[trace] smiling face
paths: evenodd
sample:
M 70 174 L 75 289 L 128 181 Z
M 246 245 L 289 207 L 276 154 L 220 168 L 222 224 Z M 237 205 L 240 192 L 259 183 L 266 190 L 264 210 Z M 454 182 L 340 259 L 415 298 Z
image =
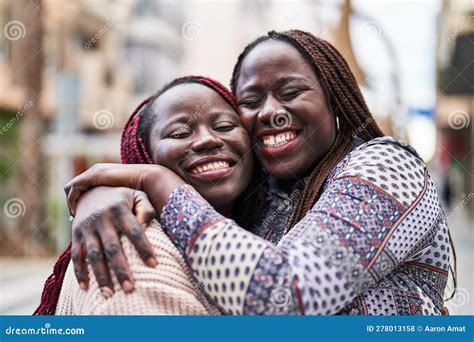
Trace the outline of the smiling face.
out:
M 329 109 L 323 89 L 317 79 L 314 70 L 302 56 L 297 49 L 290 44 L 282 41 L 267 41 L 259 44 L 250 51 L 243 61 L 236 87 L 236 94 L 240 116 L 243 125 L 255 141 L 255 151 L 262 164 L 269 174 L 278 178 L 286 179 L 303 177 L 323 158 L 333 143 L 336 135 L 335 120 Z
M 155 163 L 168 167 L 192 186 L 219 211 L 228 212 L 236 198 L 244 191 L 250 181 L 253 169 L 253 162 L 249 135 L 242 126 L 238 115 L 230 105 L 216 92 L 204 85 L 193 83 L 186 83 L 172 87 L 159 96 L 153 104 L 152 110 L 156 118 L 150 134 L 150 149 Z

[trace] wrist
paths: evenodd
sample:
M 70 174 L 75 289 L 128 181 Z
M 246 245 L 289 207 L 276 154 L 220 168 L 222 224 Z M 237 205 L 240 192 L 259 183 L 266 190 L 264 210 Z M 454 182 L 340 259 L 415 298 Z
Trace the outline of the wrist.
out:
M 186 184 L 183 180 L 172 171 L 165 167 L 158 165 L 154 165 L 154 167 L 147 169 L 143 178 L 142 185 L 143 190 L 148 196 L 153 206 L 157 212 L 159 214 L 173 191 L 180 186 Z

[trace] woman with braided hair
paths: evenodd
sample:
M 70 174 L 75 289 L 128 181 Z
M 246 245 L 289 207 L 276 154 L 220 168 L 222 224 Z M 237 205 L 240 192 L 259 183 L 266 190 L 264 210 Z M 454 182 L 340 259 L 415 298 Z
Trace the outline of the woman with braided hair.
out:
M 241 122 L 253 139 L 254 150 L 263 168 L 264 179 L 254 192 L 258 195 L 252 211 L 251 224 L 244 229 L 235 222 L 219 214 L 211 204 L 200 198 L 189 184 L 178 185 L 178 176 L 154 174 L 155 182 L 137 181 L 142 173 L 134 167 L 107 165 L 76 177 L 66 187 L 69 202 L 73 212 L 83 189 L 101 185 L 115 186 L 122 185 L 145 191 L 160 217 L 163 228 L 181 252 L 209 297 L 227 314 L 441 314 L 450 263 L 450 240 L 447 226 L 436 190 L 424 163 L 413 148 L 401 141 L 383 135 L 369 111 L 349 67 L 337 50 L 327 42 L 306 32 L 295 30 L 281 33 L 273 32 L 249 44 L 238 58 L 230 85 L 237 100 Z
M 158 164 L 180 175 L 206 198 L 221 214 L 230 215 L 236 211 L 233 207 L 237 197 L 243 193 L 252 178 L 253 158 L 248 134 L 240 124 L 235 101 L 230 91 L 214 80 L 198 76 L 190 76 L 177 79 L 168 84 L 154 96 L 143 101 L 130 117 L 122 133 L 121 156 L 123 164 L 139 164 L 144 169 L 146 164 Z M 41 302 L 35 314 L 77 315 L 155 314 L 216 315 L 221 313 L 206 297 L 201 284 L 194 279 L 183 257 L 166 235 L 154 217 L 154 211 L 143 192 L 124 188 L 119 190 L 141 215 L 138 221 L 150 225 L 143 236 L 141 227 L 127 224 L 126 212 L 123 216 L 123 223 L 119 229 L 124 233 L 120 240 L 104 246 L 107 256 L 116 261 L 128 260 L 129 270 L 113 268 L 115 277 L 110 276 L 93 278 L 88 285 L 77 283 L 71 257 L 75 260 L 78 253 L 74 248 L 81 245 L 73 243 L 79 236 L 80 229 L 74 229 L 73 242 L 59 258 L 53 273 L 46 283 Z M 97 189 L 100 196 L 89 200 L 89 192 L 82 197 L 79 209 L 91 209 L 96 214 L 88 220 L 75 222 L 76 226 L 87 226 L 94 222 L 106 224 L 107 215 L 117 215 L 113 202 L 117 188 L 107 188 Z M 89 261 L 94 265 L 78 276 L 78 280 L 104 267 L 98 253 L 90 253 L 95 241 L 88 241 Z M 133 283 L 124 279 L 125 272 L 133 274 Z M 141 253 L 133 249 L 133 245 L 147 249 Z M 219 154 L 211 152 L 215 146 L 219 146 Z M 127 221 L 134 222 L 131 213 Z M 206 173 L 194 172 L 204 168 Z M 112 213 L 106 210 L 112 204 Z

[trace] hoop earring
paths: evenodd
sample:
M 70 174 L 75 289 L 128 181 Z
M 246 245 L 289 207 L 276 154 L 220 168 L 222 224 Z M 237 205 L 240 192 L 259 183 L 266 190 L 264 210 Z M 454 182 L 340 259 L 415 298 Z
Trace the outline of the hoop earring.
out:
M 338 116 L 336 116 L 336 130 L 339 131 L 340 127 L 339 120 Z

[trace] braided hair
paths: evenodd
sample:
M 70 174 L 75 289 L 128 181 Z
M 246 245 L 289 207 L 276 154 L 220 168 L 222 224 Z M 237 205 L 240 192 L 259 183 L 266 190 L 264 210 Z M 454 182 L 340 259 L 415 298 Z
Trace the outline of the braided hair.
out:
M 322 192 L 323 184 L 334 168 L 353 148 L 353 139 L 356 135 L 366 141 L 382 136 L 383 134 L 369 110 L 362 95 L 359 87 L 353 74 L 344 58 L 330 43 L 307 32 L 296 30 L 281 32 L 270 31 L 268 35 L 259 37 L 248 45 L 239 56 L 233 71 L 231 82 L 231 90 L 235 96 L 243 61 L 250 51 L 261 43 L 273 40 L 286 42 L 296 48 L 307 62 L 313 69 L 324 91 L 331 110 L 339 122 L 339 128 L 334 143 L 323 158 L 312 171 L 299 199 L 288 228 L 290 229 L 303 218 L 306 214 L 315 204 Z M 453 275 L 454 289 L 448 300 L 453 298 L 457 287 L 456 254 L 449 230 L 448 232 L 454 261 L 449 270 Z M 258 200 L 256 212 L 262 209 L 263 203 Z

